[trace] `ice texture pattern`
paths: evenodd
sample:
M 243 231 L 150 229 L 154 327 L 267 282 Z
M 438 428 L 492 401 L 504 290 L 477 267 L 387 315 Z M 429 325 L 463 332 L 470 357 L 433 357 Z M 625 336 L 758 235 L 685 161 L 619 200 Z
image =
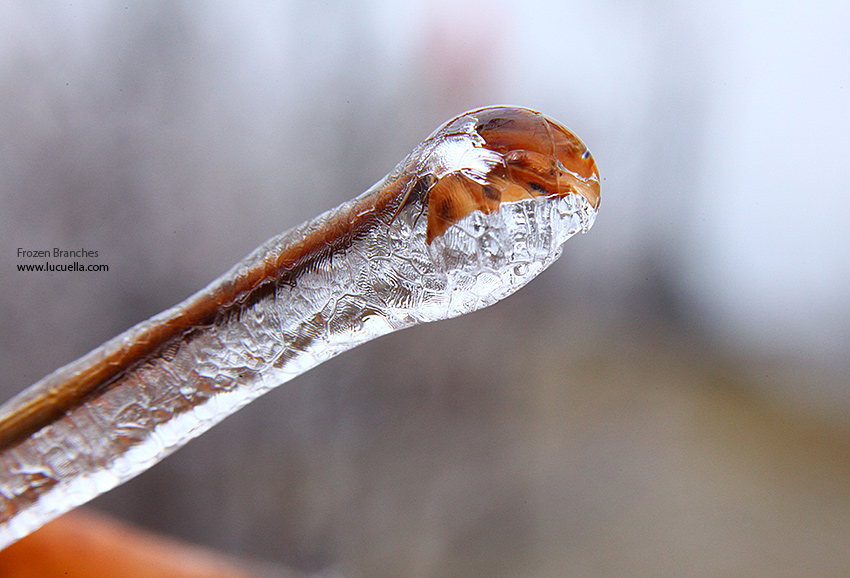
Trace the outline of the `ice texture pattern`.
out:
M 276 257 L 318 235 L 325 240 L 279 271 L 223 304 L 209 322 L 191 327 L 124 368 L 95 392 L 67 408 L 62 415 L 0 451 L 0 549 L 52 519 L 139 474 L 260 395 L 340 353 L 369 340 L 412 325 L 454 317 L 489 306 L 525 285 L 560 256 L 563 243 L 574 234 L 591 229 L 599 202 L 583 194 L 537 195 L 501 203 L 497 210 L 472 210 L 428 242 L 427 188 L 454 171 L 485 187 L 493 167 L 504 165 L 503 154 L 484 147 L 472 121 L 453 133 L 432 135 L 384 179 L 358 197 L 267 242 L 197 295 L 217 295 L 225 288 L 238 286 L 252 271 L 269 267 Z M 108 362 L 111 354 L 148 335 L 151 328 L 179 318 L 197 296 L 125 332 L 75 363 L 60 369 L 32 388 L 31 397 L 43 396 L 56 381 L 69 381 L 92 364 Z M 382 210 L 378 199 L 397 183 L 399 199 Z M 0 415 L 16 411 L 15 399 Z

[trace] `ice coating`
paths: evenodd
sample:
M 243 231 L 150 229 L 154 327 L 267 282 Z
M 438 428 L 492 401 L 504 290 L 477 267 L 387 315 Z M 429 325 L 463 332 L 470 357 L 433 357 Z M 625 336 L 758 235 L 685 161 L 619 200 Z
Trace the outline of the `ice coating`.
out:
M 460 315 L 492 304 L 523 286 L 558 257 L 567 238 L 592 226 L 599 201 L 599 182 L 595 164 L 580 141 L 562 126 L 532 110 L 501 107 L 471 111 L 443 125 L 381 181 L 355 199 L 265 243 L 219 279 L 184 302 L 132 328 L 77 361 L 52 373 L 0 409 L 0 548 L 60 514 L 133 477 L 258 396 L 343 351 L 396 329 Z
M 504 203 L 537 196 L 559 197 L 576 194 L 584 196 L 593 209 L 597 211 L 600 200 L 600 184 L 596 164 L 585 145 L 564 126 L 540 113 L 529 109 L 513 107 L 489 107 L 468 112 L 448 122 L 432 134 L 412 155 L 421 165 L 413 172 L 431 179 L 425 187 L 428 195 L 428 242 L 440 235 L 455 222 L 476 210 L 489 214 Z

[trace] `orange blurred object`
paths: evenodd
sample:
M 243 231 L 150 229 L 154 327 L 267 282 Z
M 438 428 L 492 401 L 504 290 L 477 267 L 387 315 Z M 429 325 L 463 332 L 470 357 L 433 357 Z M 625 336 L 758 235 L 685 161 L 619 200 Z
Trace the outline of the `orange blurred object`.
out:
M 254 575 L 238 568 L 236 564 L 225 557 L 209 550 L 170 539 L 130 526 L 101 514 L 79 510 L 59 518 L 0 552 L 0 576 L 6 578 L 250 578 Z

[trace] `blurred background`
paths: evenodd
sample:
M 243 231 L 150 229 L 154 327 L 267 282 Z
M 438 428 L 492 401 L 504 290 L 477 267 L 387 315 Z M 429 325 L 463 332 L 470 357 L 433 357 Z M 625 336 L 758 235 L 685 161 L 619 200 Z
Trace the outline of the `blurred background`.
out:
M 562 260 L 520 293 L 481 313 L 389 336 L 343 355 L 262 398 L 145 474 L 92 503 L 127 520 L 231 554 L 313 572 L 355 577 L 746 576 L 846 576 L 850 566 L 850 270 L 850 7 L 847 3 L 551 1 L 190 2 L 186 1 L 35 3 L 5 0 L 0 5 L 0 389 L 3 400 L 116 334 L 201 289 L 262 241 L 366 190 L 443 121 L 470 108 L 507 102 L 540 110 L 571 127 L 591 148 L 602 174 L 602 205 L 594 230 L 567 243 Z M 16 248 L 97 250 L 105 273 L 19 273 Z

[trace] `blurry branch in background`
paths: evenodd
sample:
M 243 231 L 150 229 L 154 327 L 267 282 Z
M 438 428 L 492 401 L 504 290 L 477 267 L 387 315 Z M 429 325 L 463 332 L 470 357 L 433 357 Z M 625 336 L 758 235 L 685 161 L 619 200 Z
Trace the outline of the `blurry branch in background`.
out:
M 309 578 L 309 576 L 266 564 L 259 565 L 225 556 L 204 548 L 152 533 L 83 508 L 60 518 L 0 552 L 0 575 L 4 578 L 290 578 Z

